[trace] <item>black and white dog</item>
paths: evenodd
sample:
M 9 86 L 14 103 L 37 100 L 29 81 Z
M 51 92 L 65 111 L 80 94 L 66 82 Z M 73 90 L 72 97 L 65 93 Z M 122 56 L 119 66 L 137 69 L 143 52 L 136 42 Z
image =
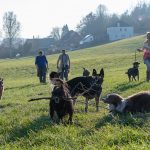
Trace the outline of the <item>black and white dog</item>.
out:
M 105 103 L 109 104 L 109 108 L 110 112 L 115 112 L 124 113 L 129 112 L 133 113 L 140 112 L 150 112 L 150 92 L 141 92 L 136 94 L 135 94 L 127 98 L 124 98 L 117 94 L 110 94 L 106 96 L 106 97 L 102 99 L 104 103 Z

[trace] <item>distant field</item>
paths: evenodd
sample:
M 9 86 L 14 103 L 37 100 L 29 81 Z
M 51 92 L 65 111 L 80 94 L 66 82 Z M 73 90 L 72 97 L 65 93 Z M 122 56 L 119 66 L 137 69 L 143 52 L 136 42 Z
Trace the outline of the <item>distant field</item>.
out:
M 100 101 L 100 111 L 95 113 L 95 108 L 93 105 L 95 101 L 91 100 L 88 114 L 84 114 L 84 105 L 77 102 L 75 107 L 74 124 L 70 126 L 58 125 L 52 125 L 49 120 L 48 113 L 48 101 L 44 101 L 28 103 L 27 101 L 31 98 L 43 96 L 47 96 L 51 93 L 51 88 L 50 84 L 43 85 L 39 84 L 38 79 L 36 76 L 36 70 L 34 64 L 34 57 L 29 58 L 24 58 L 9 60 L 10 59 L 0 60 L 0 77 L 4 77 L 5 89 L 3 100 L 0 103 L 0 150 L 7 149 L 41 149 L 48 150 L 52 149 L 67 150 L 98 150 L 96 149 L 105 150 L 112 149 L 116 150 L 123 149 L 133 149 L 137 150 L 144 149 L 150 149 L 150 114 L 140 115 L 133 117 L 131 115 L 123 116 L 116 116 L 113 118 L 108 115 L 108 111 L 103 107 L 107 106 Z M 130 66 L 131 68 L 135 55 L 135 50 L 141 46 L 145 38 L 144 35 L 132 38 L 123 40 L 104 45 L 81 50 L 69 52 L 68 53 L 71 59 L 71 71 L 69 75 L 70 79 L 74 77 L 82 75 L 82 67 L 88 68 L 91 72 L 93 68 L 99 70 L 104 67 L 105 74 L 102 97 L 109 93 L 114 92 L 118 93 L 125 97 L 134 93 L 141 91 L 150 90 L 150 83 L 145 82 L 145 76 L 146 68 L 143 62 L 142 53 L 137 53 L 137 59 L 140 63 L 140 81 L 129 83 L 127 76 L 125 73 Z M 56 62 L 59 55 L 52 55 L 47 57 L 49 62 L 49 72 L 56 69 Z M 79 97 L 78 101 L 84 101 L 83 97 Z

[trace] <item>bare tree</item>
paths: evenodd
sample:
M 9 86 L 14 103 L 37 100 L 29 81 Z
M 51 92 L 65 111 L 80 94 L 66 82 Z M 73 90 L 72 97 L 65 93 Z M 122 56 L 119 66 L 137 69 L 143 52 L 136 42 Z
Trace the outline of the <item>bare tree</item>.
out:
M 12 45 L 15 38 L 19 35 L 20 29 L 20 24 L 17 20 L 17 19 L 16 15 L 12 12 L 6 12 L 3 17 L 3 27 L 5 34 L 7 40 L 8 38 L 8 43 L 10 54 L 10 59 L 12 56 Z
M 57 41 L 61 39 L 61 37 L 62 32 L 61 28 L 57 27 L 55 27 L 52 29 L 51 36 Z

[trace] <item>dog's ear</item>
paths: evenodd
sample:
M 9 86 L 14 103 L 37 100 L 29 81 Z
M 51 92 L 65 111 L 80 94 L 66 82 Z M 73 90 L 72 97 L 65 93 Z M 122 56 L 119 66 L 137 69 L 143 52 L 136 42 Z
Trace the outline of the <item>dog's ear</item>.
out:
M 103 67 L 100 71 L 99 77 L 100 75 L 103 79 L 104 77 L 104 71 Z
M 92 76 L 96 76 L 97 74 L 97 73 L 96 69 L 93 69 Z

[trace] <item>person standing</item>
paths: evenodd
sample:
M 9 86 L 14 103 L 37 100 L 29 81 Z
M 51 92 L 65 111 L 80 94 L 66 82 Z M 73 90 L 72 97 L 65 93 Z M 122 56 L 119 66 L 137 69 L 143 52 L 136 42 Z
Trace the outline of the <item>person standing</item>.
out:
M 149 83 L 150 77 L 150 32 L 147 32 L 147 36 L 146 34 L 147 39 L 146 39 L 142 48 L 140 49 L 136 49 L 140 52 L 144 52 L 143 58 L 144 62 L 144 64 L 145 64 L 147 68 L 146 75 L 146 81 L 148 81 Z
M 40 52 L 39 50 L 38 54 L 40 55 L 36 56 L 35 60 L 35 64 L 37 69 L 37 75 L 39 78 L 40 83 L 46 83 L 46 74 L 48 67 L 48 62 L 46 57 L 41 50 Z
M 65 50 L 62 50 L 62 54 L 59 55 L 57 62 L 57 68 L 59 73 L 60 71 L 60 77 L 63 81 L 64 79 L 64 77 L 67 82 L 68 80 L 68 75 L 70 68 L 70 59 L 68 53 L 67 55 Z

